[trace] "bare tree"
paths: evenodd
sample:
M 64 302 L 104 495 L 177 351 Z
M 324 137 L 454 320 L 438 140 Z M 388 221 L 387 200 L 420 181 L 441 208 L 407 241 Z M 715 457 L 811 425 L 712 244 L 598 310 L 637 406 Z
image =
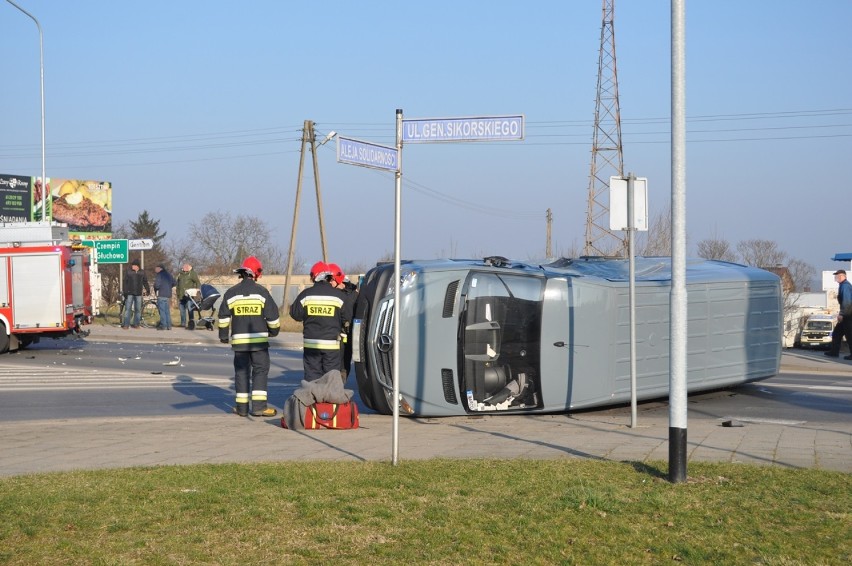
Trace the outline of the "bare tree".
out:
M 583 249 L 582 245 L 578 243 L 574 238 L 569 246 L 562 246 L 557 243 L 555 246 L 556 250 L 556 258 L 576 258 L 581 256 Z
M 265 273 L 282 273 L 286 269 L 285 254 L 272 240 L 272 229 L 266 222 L 254 216 L 242 215 L 233 216 L 227 212 L 216 211 L 205 214 L 199 222 L 190 224 L 189 230 L 191 243 L 184 252 L 195 257 L 200 270 L 213 274 L 225 274 L 236 268 L 247 255 L 255 255 L 263 262 Z
M 740 241 L 737 245 L 737 250 L 744 264 L 756 267 L 767 268 L 781 266 L 785 265 L 788 259 L 787 253 L 779 249 L 776 242 L 758 239 Z
M 670 206 L 664 210 L 654 215 L 650 220 L 647 232 L 641 233 L 636 242 L 636 247 L 638 250 L 638 255 L 651 256 L 671 256 L 671 248 L 672 226 L 671 209 Z
M 815 276 L 816 271 L 814 267 L 801 260 L 793 258 L 789 260 L 786 266 L 793 284 L 794 291 L 801 292 L 806 292 L 810 291 L 810 283 Z
M 166 251 L 172 262 L 175 267 L 175 273 L 183 264 L 188 263 L 194 266 L 199 265 L 199 260 L 195 257 L 195 246 L 191 239 L 181 239 L 179 240 L 169 240 Z
M 719 239 L 715 238 L 706 239 L 697 243 L 697 252 L 699 257 L 710 260 L 717 260 L 731 262 L 737 262 L 737 255 L 727 240 Z

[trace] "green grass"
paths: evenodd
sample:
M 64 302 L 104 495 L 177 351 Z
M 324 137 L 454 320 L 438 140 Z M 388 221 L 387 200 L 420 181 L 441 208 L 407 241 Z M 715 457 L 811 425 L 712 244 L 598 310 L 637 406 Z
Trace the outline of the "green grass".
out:
M 688 482 L 673 484 L 666 480 L 666 465 L 572 460 L 547 461 L 433 460 L 390 463 L 295 463 L 162 467 L 23 476 L 0 479 L 0 564 L 311 564 L 711 564 L 847 564 L 852 562 L 852 476 L 843 473 L 723 464 L 690 463 Z

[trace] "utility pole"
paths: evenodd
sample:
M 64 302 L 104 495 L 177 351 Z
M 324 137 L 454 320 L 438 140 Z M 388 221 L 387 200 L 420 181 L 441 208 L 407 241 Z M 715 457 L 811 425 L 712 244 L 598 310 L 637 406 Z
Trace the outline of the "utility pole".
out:
M 546 244 L 545 257 L 549 258 L 553 257 L 552 246 L 552 212 L 549 207 L 546 212 Z
M 608 203 L 609 177 L 623 177 L 623 158 L 616 60 L 614 22 L 614 0 L 602 0 L 602 16 L 593 143 L 588 192 L 588 201 L 584 256 L 609 256 L 626 254 L 627 241 L 608 228 L 609 207 Z
M 314 130 L 314 122 L 305 119 L 303 130 L 301 149 L 293 218 L 287 264 L 283 304 L 284 308 L 289 305 L 289 288 L 292 271 L 300 205 L 306 147 L 310 144 L 313 161 L 313 168 L 319 220 L 319 227 L 323 262 L 328 261 L 320 186 L 318 163 L 316 152 L 317 145 Z M 324 142 L 330 140 L 331 135 Z

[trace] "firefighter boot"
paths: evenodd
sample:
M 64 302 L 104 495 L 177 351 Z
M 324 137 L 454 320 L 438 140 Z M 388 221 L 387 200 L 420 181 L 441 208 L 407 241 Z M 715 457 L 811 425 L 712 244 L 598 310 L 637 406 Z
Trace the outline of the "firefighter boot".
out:
M 258 407 L 251 411 L 251 415 L 255 417 L 273 417 L 277 415 L 277 410 L 273 408 L 269 407 L 264 407 L 262 408 Z

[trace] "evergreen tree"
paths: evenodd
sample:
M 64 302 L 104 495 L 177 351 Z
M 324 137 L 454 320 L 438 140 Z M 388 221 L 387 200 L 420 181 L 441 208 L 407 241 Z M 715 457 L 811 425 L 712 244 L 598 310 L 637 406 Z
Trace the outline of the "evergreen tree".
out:
M 129 221 L 129 230 L 128 239 L 149 239 L 153 241 L 153 248 L 140 252 L 134 251 L 130 253 L 130 260 L 139 259 L 143 262 L 149 283 L 153 284 L 153 268 L 160 263 L 166 265 L 168 271 L 174 275 L 175 271 L 174 267 L 168 265 L 168 258 L 163 246 L 163 241 L 167 234 L 166 232 L 160 233 L 160 220 L 152 218 L 147 210 L 143 210 L 134 221 Z

